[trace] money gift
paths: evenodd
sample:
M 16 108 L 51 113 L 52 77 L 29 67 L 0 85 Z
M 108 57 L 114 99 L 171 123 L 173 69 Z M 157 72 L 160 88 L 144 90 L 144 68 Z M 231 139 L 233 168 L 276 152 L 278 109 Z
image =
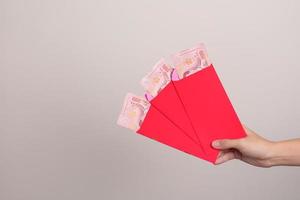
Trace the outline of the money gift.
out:
M 200 44 L 193 48 L 185 50 L 171 56 L 172 67 L 174 67 L 179 77 L 179 80 L 173 80 L 173 84 L 176 89 L 177 94 L 184 106 L 189 119 L 190 119 L 205 151 L 207 160 L 214 163 L 220 151 L 213 148 L 212 149 L 211 142 L 217 139 L 231 139 L 240 138 L 246 136 L 245 132 L 233 107 L 213 66 L 209 60 L 204 45 Z
M 148 137 L 213 163 L 216 161 L 219 151 L 211 147 L 211 141 L 218 139 L 226 139 L 241 138 L 246 136 L 238 117 L 223 87 L 213 66 L 208 58 L 206 47 L 202 44 L 197 44 L 195 47 L 181 51 L 168 57 L 167 59 L 161 59 L 154 67 L 151 72 L 142 79 L 141 83 L 146 91 L 144 101 L 148 103 L 143 112 L 136 112 L 145 114 L 139 114 L 139 126 L 136 122 L 124 127 L 134 127 L 132 129 Z M 197 148 L 197 154 L 189 149 L 189 147 Z M 122 116 L 130 116 L 125 111 L 123 106 L 122 112 L 127 114 Z M 119 124 L 124 126 L 124 122 Z
M 176 90 L 173 84 L 172 79 L 177 79 L 178 77 L 175 73 L 174 68 L 170 67 L 170 66 L 165 59 L 162 59 L 154 65 L 153 70 L 142 79 L 141 84 L 146 91 L 145 96 L 152 106 L 158 110 L 167 118 L 173 123 L 177 125 L 186 135 L 188 137 L 198 144 L 201 150 L 205 153 L 203 149 L 200 141 L 195 131 L 191 122 L 188 118 L 184 106 L 181 101 L 177 94 Z

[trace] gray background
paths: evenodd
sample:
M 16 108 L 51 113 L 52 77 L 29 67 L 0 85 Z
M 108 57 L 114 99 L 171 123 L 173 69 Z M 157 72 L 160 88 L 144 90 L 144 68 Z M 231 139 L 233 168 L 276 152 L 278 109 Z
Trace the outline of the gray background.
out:
M 280 167 L 265 169 L 257 168 L 235 161 L 219 166 L 215 166 L 157 143 L 116 125 L 116 121 L 126 92 L 143 93 L 139 81 L 159 58 L 191 46 L 201 41 L 206 44 L 209 54 L 241 120 L 251 128 L 267 138 L 275 140 L 300 137 L 300 111 L 298 103 L 300 99 L 299 73 L 300 29 L 300 4 L 295 1 L 165 1 L 117 1 L 89 0 L 81 1 L 53 0 L 49 1 L 31 0 L 0 0 L 0 200 L 131 199 L 259 199 L 299 199 L 300 168 Z

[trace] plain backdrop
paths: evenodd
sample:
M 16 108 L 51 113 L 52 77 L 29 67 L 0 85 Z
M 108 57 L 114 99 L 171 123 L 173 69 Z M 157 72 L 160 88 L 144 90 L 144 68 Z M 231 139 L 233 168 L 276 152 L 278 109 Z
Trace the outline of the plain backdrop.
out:
M 218 167 L 148 139 L 115 124 L 127 91 L 142 95 L 143 91 L 139 82 L 158 59 L 201 42 L 205 42 L 210 57 L 241 121 L 268 139 L 277 140 L 300 137 L 300 91 L 299 80 L 300 24 L 299 1 L 286 0 L 218 1 L 137 0 L 133 1 L 99 0 L 53 0 L 49 1 L 31 0 L 0 0 L 0 200 L 87 200 L 112 199 L 132 200 L 185 199 L 222 199 L 226 200 L 241 199 L 299 199 L 300 168 L 292 167 L 256 168 L 234 160 Z

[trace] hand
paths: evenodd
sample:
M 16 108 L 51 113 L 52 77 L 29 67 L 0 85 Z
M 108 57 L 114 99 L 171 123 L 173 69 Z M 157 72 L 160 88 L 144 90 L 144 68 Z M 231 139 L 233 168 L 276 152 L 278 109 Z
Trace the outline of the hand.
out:
M 243 126 L 247 135 L 245 138 L 237 139 L 231 139 L 217 140 L 212 143 L 212 146 L 217 149 L 221 150 L 215 163 L 216 164 L 220 164 L 228 161 L 234 159 L 238 159 L 243 161 L 249 164 L 260 167 L 270 167 L 274 165 L 273 160 L 275 143 L 265 139 L 261 137 L 251 130 L 244 126 Z

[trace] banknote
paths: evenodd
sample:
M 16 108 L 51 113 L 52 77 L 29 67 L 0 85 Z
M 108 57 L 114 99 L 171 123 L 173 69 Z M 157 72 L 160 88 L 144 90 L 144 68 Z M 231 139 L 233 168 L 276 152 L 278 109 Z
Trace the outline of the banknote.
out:
M 150 105 L 148 101 L 143 97 L 138 96 L 131 93 L 128 93 L 125 98 L 121 112 L 118 119 L 117 124 L 126 128 L 133 129 L 131 130 L 137 131 L 140 127 L 150 107 Z
M 174 67 L 179 79 L 181 79 L 190 75 L 210 65 L 211 64 L 208 57 L 206 49 L 204 45 L 205 44 L 200 43 L 194 47 L 189 49 L 184 50 L 170 56 L 171 66 Z
M 144 88 L 146 91 L 146 97 L 149 101 L 150 100 L 158 94 L 171 80 L 171 74 L 174 69 L 167 63 L 165 59 L 160 59 L 154 66 L 151 72 L 144 77 L 141 82 L 141 84 Z

